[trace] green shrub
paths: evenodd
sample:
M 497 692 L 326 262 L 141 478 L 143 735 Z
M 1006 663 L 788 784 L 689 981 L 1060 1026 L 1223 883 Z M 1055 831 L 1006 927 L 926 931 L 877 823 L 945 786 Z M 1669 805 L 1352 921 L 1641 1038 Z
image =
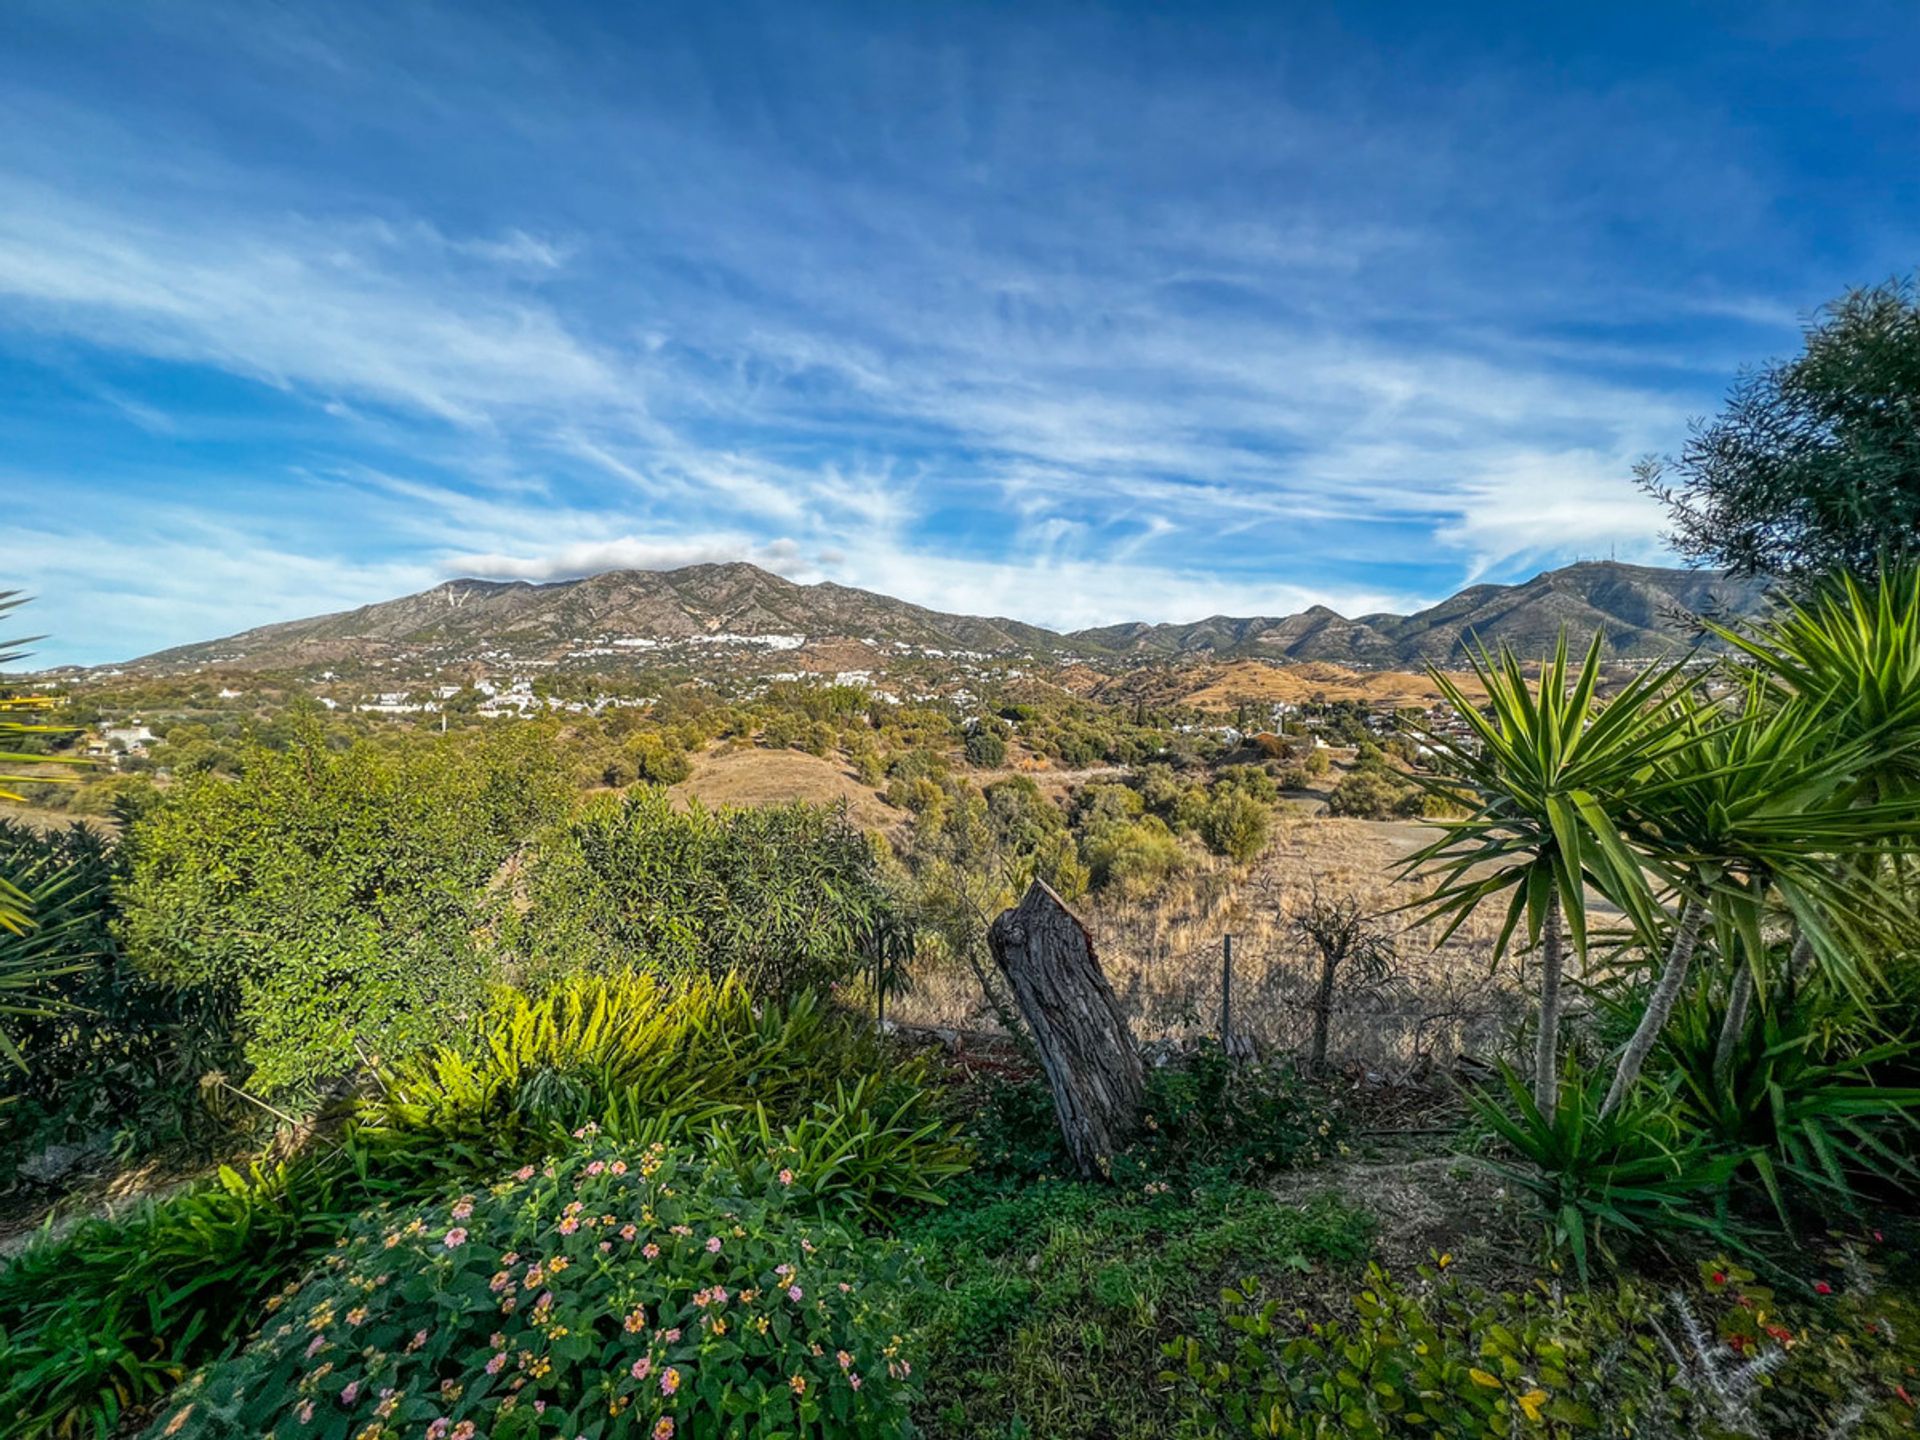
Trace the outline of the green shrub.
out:
M 1243 787 L 1221 790 L 1204 807 L 1199 820 L 1199 834 L 1210 850 L 1240 863 L 1249 862 L 1265 848 L 1269 834 L 1271 806 Z
M 64 1237 L 32 1245 L 0 1273 L 0 1417 L 20 1415 L 23 1434 L 112 1431 L 127 1410 L 162 1395 L 186 1369 L 218 1354 L 241 1333 L 266 1295 L 337 1234 L 350 1214 L 378 1201 L 413 1201 L 460 1184 L 478 1184 L 570 1144 L 570 1131 L 598 1121 L 632 1146 L 669 1138 L 703 1149 L 752 1178 L 776 1147 L 790 1145 L 801 1155 L 793 1203 L 828 1212 L 873 1214 L 930 1197 L 964 1160 L 916 1066 L 891 1064 L 873 1040 L 809 1000 L 758 1009 L 739 980 L 697 980 L 670 990 L 647 976 L 572 984 L 537 1002 L 511 996 L 496 1006 L 474 1042 L 426 1050 L 388 1069 L 379 1095 L 355 1105 L 336 1145 L 318 1144 L 285 1166 L 235 1174 L 144 1205 L 122 1221 L 89 1220 Z M 885 1080 L 842 1081 L 885 1070 Z
M 527 1166 L 485 1192 L 404 1214 L 381 1210 L 362 1216 L 312 1276 L 276 1295 L 262 1333 L 244 1352 L 190 1380 L 149 1434 L 167 1437 L 251 1437 L 282 1432 L 338 1439 L 396 1434 L 518 1436 L 592 1434 L 608 1437 L 905 1436 L 913 1383 L 895 1315 L 906 1273 L 898 1250 L 794 1209 L 783 1169 L 764 1187 L 744 1194 L 737 1176 L 663 1144 L 634 1152 L 598 1143 L 543 1167 Z
M 476 939 L 486 915 L 485 887 L 543 819 L 555 815 L 567 789 L 560 767 L 534 732 L 500 732 L 485 738 L 332 749 L 315 721 L 284 752 L 253 746 L 238 780 L 208 772 L 181 777 L 129 831 L 122 939 L 134 963 L 173 983 L 232 989 L 238 996 L 253 1086 L 265 1089 L 311 1086 L 357 1068 L 363 1052 L 390 1056 L 449 1033 L 478 1010 L 487 969 Z
M 1142 1129 L 1113 1160 L 1113 1178 L 1126 1188 L 1155 1182 L 1222 1183 L 1253 1179 L 1331 1155 L 1341 1142 L 1341 1110 L 1286 1065 L 1231 1061 L 1216 1042 L 1208 1041 L 1177 1063 L 1152 1068 L 1147 1072 Z M 1072 1173 L 1050 1093 L 1042 1080 L 989 1084 L 976 1098 L 967 1129 L 981 1173 L 1002 1178 L 1044 1178 Z
M 1704 1293 L 1671 1292 L 1661 1299 L 1636 1281 L 1579 1291 L 1542 1280 L 1528 1290 L 1496 1294 L 1462 1280 L 1443 1255 L 1403 1287 L 1376 1265 L 1346 1314 L 1316 1322 L 1249 1281 L 1224 1295 L 1232 1343 L 1190 1335 L 1168 1346 L 1164 1381 L 1179 1388 L 1185 1413 L 1178 1433 L 1191 1437 L 1264 1437 L 1275 1440 L 1552 1437 L 1731 1436 L 1740 1435 L 1887 1437 L 1910 1434 L 1914 1411 L 1902 1384 L 1917 1352 L 1907 1335 L 1909 1305 L 1887 1305 L 1868 1295 L 1779 1310 L 1771 1292 L 1751 1285 L 1752 1275 L 1720 1259 L 1703 1265 Z
M 1290 1065 L 1231 1060 L 1217 1043 L 1208 1039 L 1180 1062 L 1148 1071 L 1142 1133 L 1115 1161 L 1115 1175 L 1124 1181 L 1180 1178 L 1249 1180 L 1331 1156 L 1341 1141 L 1341 1108 L 1303 1080 Z
M 905 936 L 873 842 L 839 810 L 802 804 L 710 811 L 698 806 L 677 812 L 663 791 L 642 788 L 621 795 L 596 797 L 541 842 L 528 882 L 529 911 L 508 923 L 512 945 L 543 983 L 584 969 L 601 974 L 639 968 L 671 975 L 739 973 L 762 996 L 782 998 L 843 980 L 899 949 Z
M 1328 795 L 1326 812 L 1335 816 L 1375 820 L 1417 818 L 1425 812 L 1427 793 L 1390 767 L 1379 765 L 1357 767 L 1343 777 Z
M 979 768 L 996 768 L 1005 764 L 1007 752 L 1006 740 L 993 730 L 982 728 L 970 733 L 965 743 L 965 752 L 969 763 Z
M 1111 886 L 1126 898 L 1145 897 L 1188 866 L 1188 854 L 1177 837 L 1157 815 L 1131 821 L 1105 820 L 1091 827 L 1084 834 L 1081 851 L 1095 888 Z
M 17 1065 L 0 1058 L 0 1156 L 15 1157 L 37 1146 L 110 1134 L 115 1152 L 132 1157 L 166 1145 L 210 1142 L 222 1127 L 201 1094 L 200 1077 L 231 1066 L 236 1057 L 231 996 L 218 987 L 176 987 L 143 975 L 121 954 L 113 933 L 113 887 L 123 871 L 108 837 L 84 825 L 39 832 L 0 817 L 0 869 L 35 899 L 36 925 L 23 935 L 0 929 L 0 974 L 34 957 L 53 971 L 33 992 L 43 1004 L 0 1015 L 0 1034 L 12 1044 Z

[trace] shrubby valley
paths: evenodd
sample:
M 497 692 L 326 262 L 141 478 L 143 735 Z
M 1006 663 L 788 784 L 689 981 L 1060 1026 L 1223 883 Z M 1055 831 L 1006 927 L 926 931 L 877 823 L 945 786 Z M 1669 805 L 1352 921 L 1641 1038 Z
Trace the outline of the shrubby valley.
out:
M 13 674 L 0 701 L 0 1178 L 0 1435 L 473 1440 L 524 1436 L 1219 1437 L 1873 1437 L 1912 1434 L 1920 1386 L 1914 1195 L 1920 1192 L 1920 571 L 1913 516 L 1920 490 L 1920 305 L 1903 284 L 1850 294 L 1820 314 L 1799 357 L 1756 373 L 1680 456 L 1645 469 L 1704 574 L 1586 565 L 1416 617 L 1367 616 L 1332 639 L 1325 616 L 1057 634 L 719 565 L 537 587 L 455 582 L 422 596 L 100 669 Z M 1834 502 L 1867 475 L 1893 498 L 1868 508 Z M 60 623 L 7 596 L 8 633 Z M 1111 1127 L 1088 1149 L 1087 1096 Z

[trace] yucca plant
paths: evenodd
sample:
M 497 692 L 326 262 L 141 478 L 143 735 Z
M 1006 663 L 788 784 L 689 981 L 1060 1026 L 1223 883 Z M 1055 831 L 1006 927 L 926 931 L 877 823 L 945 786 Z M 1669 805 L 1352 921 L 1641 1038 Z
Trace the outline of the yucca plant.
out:
M 1791 1191 L 1854 1208 L 1860 1184 L 1907 1190 L 1920 1179 L 1913 1155 L 1920 1138 L 1920 1086 L 1883 1083 L 1883 1073 L 1906 1079 L 1920 1071 L 1920 1034 L 1888 1033 L 1877 1012 L 1902 1009 L 1892 996 L 1866 1005 L 1816 971 L 1798 985 L 1779 985 L 1774 996 L 1749 1010 L 1728 1065 L 1720 1053 L 1730 988 L 1715 977 L 1702 976 L 1679 1007 L 1662 1044 L 1685 1122 L 1736 1160 L 1735 1173 L 1752 1172 L 1784 1222 L 1789 1221 Z M 1779 965 L 1778 950 L 1758 963 Z
M 1708 1231 L 1730 1244 L 1723 1225 L 1698 1205 L 1701 1194 L 1722 1191 L 1739 1158 L 1705 1146 L 1676 1120 L 1671 1091 L 1642 1089 L 1611 1112 L 1603 1111 L 1604 1075 L 1583 1076 L 1570 1065 L 1555 1109 L 1548 1113 L 1511 1067 L 1500 1066 L 1503 1093 L 1480 1091 L 1469 1097 L 1473 1113 L 1526 1164 L 1498 1167 L 1514 1184 L 1532 1194 L 1546 1216 L 1553 1246 L 1571 1255 L 1584 1282 L 1595 1254 L 1612 1255 L 1614 1236 L 1642 1241 L 1678 1227 Z
M 1602 1109 L 1615 1110 L 1631 1087 L 1685 984 L 1694 953 L 1709 919 L 1722 935 L 1719 953 L 1763 953 L 1762 928 L 1773 906 L 1784 907 L 1809 949 L 1843 972 L 1883 925 L 1897 923 L 1898 902 L 1870 874 L 1835 861 L 1876 852 L 1900 829 L 1920 823 L 1920 810 L 1911 796 L 1860 804 L 1861 778 L 1883 754 L 1868 738 L 1840 733 L 1824 709 L 1776 697 L 1763 677 L 1749 675 L 1739 705 L 1682 695 L 1672 705 L 1684 722 L 1675 745 L 1655 755 L 1621 803 L 1623 827 L 1651 870 L 1672 886 L 1677 906 L 1664 964 L 1616 1070 Z
M 43 1017 L 59 1008 L 45 993 L 50 982 L 84 967 L 88 960 L 63 946 L 68 929 L 56 914 L 50 928 L 35 935 L 37 909 L 70 899 L 71 884 L 55 876 L 25 876 L 0 869 L 0 1015 Z M 45 703 L 33 697 L 10 696 L 0 689 L 0 767 L 30 766 L 25 772 L 0 769 L 0 800 L 24 801 L 14 785 L 59 778 L 46 768 L 82 764 L 80 759 L 14 749 L 25 736 L 71 733 L 70 728 L 34 722 Z M 24 640 L 0 641 L 0 667 L 24 657 Z M 13 1041 L 0 1029 L 0 1054 L 17 1066 L 25 1063 Z M 0 591 L 0 617 L 23 605 L 25 597 L 15 591 Z
M 1512 652 L 1469 654 L 1486 699 L 1484 710 L 1442 671 L 1428 672 L 1472 733 L 1467 742 L 1436 732 L 1421 732 L 1439 763 L 1425 784 L 1470 807 L 1465 818 L 1435 821 L 1444 834 L 1403 862 L 1407 870 L 1437 879 L 1436 888 L 1419 903 L 1425 918 L 1445 920 L 1443 939 L 1488 901 L 1506 896 L 1506 912 L 1494 949 L 1503 955 L 1523 923 L 1527 945 L 1541 948 L 1539 1022 L 1533 1078 L 1534 1103 L 1550 1120 L 1557 1104 L 1559 1027 L 1566 938 L 1583 961 L 1588 948 L 1587 891 L 1589 886 L 1617 904 L 1643 936 L 1660 928 L 1652 884 L 1622 832 L 1622 798 L 1647 771 L 1654 755 L 1685 748 L 1688 718 L 1671 703 L 1686 683 L 1681 662 L 1645 669 L 1604 706 L 1597 701 L 1604 636 L 1596 633 L 1577 671 L 1571 671 L 1565 632 L 1535 687 Z

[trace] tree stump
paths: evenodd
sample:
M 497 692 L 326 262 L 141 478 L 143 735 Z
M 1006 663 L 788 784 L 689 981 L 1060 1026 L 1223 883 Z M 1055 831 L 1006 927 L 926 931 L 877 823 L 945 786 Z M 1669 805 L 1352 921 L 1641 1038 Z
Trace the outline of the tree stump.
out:
M 1082 1176 L 1110 1176 L 1112 1155 L 1134 1132 L 1143 1103 L 1144 1081 L 1140 1058 L 1112 988 L 1100 968 L 1088 932 L 1049 886 L 1036 879 L 1018 906 L 1002 913 L 989 928 L 989 946 L 1034 1036 L 1068 1149 Z

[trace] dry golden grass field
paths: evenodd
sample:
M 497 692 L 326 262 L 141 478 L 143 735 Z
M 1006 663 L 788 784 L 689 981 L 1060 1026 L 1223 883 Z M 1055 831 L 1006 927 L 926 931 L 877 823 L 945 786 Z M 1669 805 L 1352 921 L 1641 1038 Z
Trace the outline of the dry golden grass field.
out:
M 692 775 L 668 791 L 681 804 L 696 798 L 707 807 L 764 805 L 795 801 L 832 805 L 845 800 L 855 825 L 891 834 L 904 823 L 905 815 L 884 803 L 875 791 L 861 784 L 841 758 L 822 758 L 791 749 L 770 749 L 755 747 L 713 749 L 692 757 Z

